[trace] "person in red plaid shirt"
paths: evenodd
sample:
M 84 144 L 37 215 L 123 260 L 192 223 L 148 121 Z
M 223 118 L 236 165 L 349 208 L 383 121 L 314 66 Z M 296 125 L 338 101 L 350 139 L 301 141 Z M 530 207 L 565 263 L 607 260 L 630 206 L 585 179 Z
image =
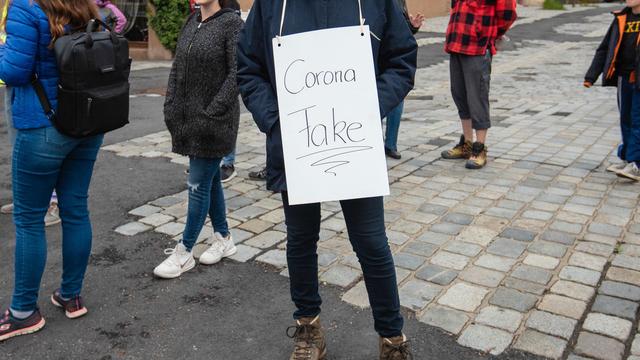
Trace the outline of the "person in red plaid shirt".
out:
M 492 58 L 505 34 L 516 19 L 516 0 L 452 0 L 452 8 L 446 35 L 445 51 L 450 54 L 451 91 L 461 119 L 463 131 L 460 141 L 454 148 L 443 152 L 442 157 L 446 159 L 467 159 L 466 168 L 471 169 L 479 169 L 485 166 L 487 159 L 487 149 L 485 142 L 488 130 L 491 126 L 489 108 L 489 93 Z M 473 142 L 475 129 L 476 142 Z

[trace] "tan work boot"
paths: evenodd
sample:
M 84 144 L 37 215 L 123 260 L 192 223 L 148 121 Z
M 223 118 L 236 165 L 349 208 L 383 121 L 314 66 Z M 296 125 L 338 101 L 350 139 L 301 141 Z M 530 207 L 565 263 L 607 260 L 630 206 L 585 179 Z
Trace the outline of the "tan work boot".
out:
M 484 167 L 487 162 L 487 158 L 488 148 L 484 144 L 477 142 L 473 144 L 471 157 L 469 159 L 466 164 L 466 169 L 480 169 Z
M 405 335 L 391 338 L 380 338 L 380 360 L 412 360 L 413 356 L 410 349 L 409 342 Z
M 319 317 L 313 318 L 302 318 L 297 321 L 297 325 L 287 328 L 287 336 L 295 340 L 295 348 L 289 360 L 321 360 L 325 359 L 326 353 L 326 344 L 323 331 L 320 322 Z M 294 334 L 290 334 L 290 330 L 295 330 Z
M 444 151 L 441 154 L 442 158 L 447 159 L 469 159 L 471 155 L 472 147 L 472 142 L 465 140 L 464 134 L 462 135 L 458 144 L 450 150 Z

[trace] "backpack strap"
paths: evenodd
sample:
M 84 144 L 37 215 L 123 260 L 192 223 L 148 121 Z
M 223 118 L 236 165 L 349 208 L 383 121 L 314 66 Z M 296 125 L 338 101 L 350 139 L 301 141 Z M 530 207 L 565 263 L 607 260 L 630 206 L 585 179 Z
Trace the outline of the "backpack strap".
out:
M 45 90 L 41 82 L 36 74 L 34 74 L 31 81 L 31 84 L 39 100 L 44 111 L 46 117 L 51 121 L 55 116 L 55 111 L 52 107 Z

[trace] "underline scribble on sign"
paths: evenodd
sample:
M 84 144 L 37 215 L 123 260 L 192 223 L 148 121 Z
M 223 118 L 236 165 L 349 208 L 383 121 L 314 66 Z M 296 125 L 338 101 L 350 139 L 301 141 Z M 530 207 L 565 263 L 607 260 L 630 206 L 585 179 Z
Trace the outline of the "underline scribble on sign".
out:
M 351 161 L 344 159 L 333 159 L 344 155 L 371 150 L 374 148 L 370 146 L 344 146 L 335 148 L 322 150 L 298 157 L 297 160 L 312 157 L 320 154 L 324 154 L 322 158 L 310 164 L 311 167 L 330 166 L 323 170 L 327 174 L 331 174 L 337 177 L 337 173 L 333 170 L 339 167 L 350 164 Z M 327 156 L 325 154 L 333 152 L 338 152 Z

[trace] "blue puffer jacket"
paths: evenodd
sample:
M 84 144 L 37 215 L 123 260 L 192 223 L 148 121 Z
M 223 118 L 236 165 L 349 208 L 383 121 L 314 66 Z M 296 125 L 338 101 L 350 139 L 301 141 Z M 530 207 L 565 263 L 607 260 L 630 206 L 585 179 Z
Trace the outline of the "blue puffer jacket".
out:
M 8 13 L 6 30 L 7 38 L 5 45 L 0 47 L 0 78 L 13 89 L 12 109 L 14 127 L 18 129 L 31 129 L 51 126 L 51 122 L 47 119 L 37 96 L 31 85 L 32 74 L 37 74 L 46 91 L 53 108 L 57 109 L 57 95 L 58 73 L 54 52 L 49 47 L 52 38 L 47 17 L 37 3 L 32 0 L 12 0 Z
M 261 131 L 267 134 L 267 187 L 273 191 L 286 191 L 286 184 L 276 91 L 272 39 L 279 31 L 283 0 L 255 0 L 253 6 L 240 37 L 238 48 L 238 80 L 243 100 Z M 380 111 L 383 117 L 400 103 L 413 87 L 417 60 L 417 45 L 397 0 L 362 0 L 363 16 L 375 36 L 371 37 L 376 74 Z M 284 25 L 284 35 L 322 29 L 357 25 L 359 21 L 358 0 L 289 0 Z

